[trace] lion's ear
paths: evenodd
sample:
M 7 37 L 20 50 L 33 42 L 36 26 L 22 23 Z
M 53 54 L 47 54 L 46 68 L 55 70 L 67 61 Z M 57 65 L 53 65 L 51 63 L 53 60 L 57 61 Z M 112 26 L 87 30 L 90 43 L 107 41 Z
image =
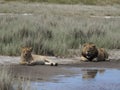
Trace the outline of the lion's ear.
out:
M 92 47 L 96 48 L 96 45 L 94 44 L 92 44 Z
M 26 48 L 24 47 L 19 48 L 22 50 L 23 50 Z
M 86 43 L 82 45 L 84 46 L 82 47 L 84 47 L 89 44 L 87 43 Z
M 31 51 L 34 49 L 31 47 L 28 49 Z

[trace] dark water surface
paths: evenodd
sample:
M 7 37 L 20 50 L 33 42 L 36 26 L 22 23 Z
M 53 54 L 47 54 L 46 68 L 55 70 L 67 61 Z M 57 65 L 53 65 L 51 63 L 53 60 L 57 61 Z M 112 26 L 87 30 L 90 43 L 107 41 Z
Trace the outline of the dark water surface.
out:
M 79 72 L 79 74 L 71 75 L 68 76 L 64 75 L 59 75 L 54 78 L 50 79 L 52 80 L 47 82 L 42 81 L 32 82 L 31 83 L 32 86 L 35 87 L 35 90 L 120 90 L 120 69 L 108 69 L 92 68 L 88 68 L 90 69 L 84 68 L 68 68 L 66 69 L 73 70 Z

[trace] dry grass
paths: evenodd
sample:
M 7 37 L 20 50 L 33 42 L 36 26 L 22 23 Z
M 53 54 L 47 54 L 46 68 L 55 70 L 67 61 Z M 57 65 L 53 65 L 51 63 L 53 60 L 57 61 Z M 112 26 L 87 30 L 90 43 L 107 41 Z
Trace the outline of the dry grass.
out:
M 120 1 L 118 0 L 3 0 L 6 1 L 18 1 L 22 2 L 20 1 L 34 2 L 40 2 L 53 3 L 66 4 L 79 4 L 77 3 L 81 4 L 94 5 L 106 5 L 110 4 L 111 5 L 116 4 L 120 4 Z
M 69 5 L 63 5 L 43 4 L 38 4 L 36 3 L 32 4 L 26 3 L 28 4 L 18 3 L 14 3 L 13 2 L 9 3 L 1 4 L 0 7 L 2 7 L 0 11 L 2 12 L 6 11 L 6 14 L 0 16 L 0 54 L 7 55 L 20 55 L 20 47 L 27 46 L 32 46 L 34 49 L 34 53 L 39 54 L 50 55 L 61 56 L 65 56 L 69 55 L 69 50 L 74 49 L 80 49 L 82 44 L 86 42 L 92 42 L 96 44 L 96 45 L 100 47 L 104 47 L 110 49 L 119 49 L 120 47 L 120 39 L 119 41 L 120 35 L 119 37 L 120 29 L 119 31 L 120 25 L 119 26 L 120 20 L 119 16 L 118 18 L 120 12 L 118 8 L 120 6 L 102 6 L 104 7 L 96 6 L 89 6 Z M 103 16 L 107 14 L 111 16 L 116 16 L 116 18 L 106 18 Z M 91 15 L 96 16 L 100 15 L 102 17 L 91 17 Z M 24 13 L 32 13 L 28 15 L 23 14 Z M 16 7 L 13 9 L 14 4 Z M 89 11 L 93 13 L 86 12 Z M 7 13 L 10 12 L 9 14 Z
M 7 66 L 8 67 L 4 66 L 1 66 L 0 73 L 0 90 L 35 90 L 35 88 L 31 86 L 30 81 L 28 80 L 25 81 L 25 79 L 15 78 L 14 79 L 12 73 L 10 73 L 9 68 L 11 67 Z
M 111 19 L 91 18 L 75 17 L 55 16 L 46 16 L 43 15 L 39 16 L 16 16 L 10 17 L 12 16 L 6 16 L 0 17 L 0 29 L 1 27 L 0 34 L 0 54 L 13 55 L 19 55 L 20 51 L 20 47 L 27 46 L 31 46 L 34 48 L 34 52 L 38 54 L 51 55 L 67 55 L 68 53 L 67 51 L 70 49 L 79 49 L 79 48 L 83 43 L 88 42 L 92 42 L 96 44 L 100 47 L 103 47 L 111 49 L 119 49 L 120 47 L 120 40 L 119 42 L 120 35 L 119 37 L 120 29 L 119 31 L 120 26 L 119 25 L 120 21 L 117 19 Z
M 6 13 L 10 14 L 9 13 L 19 14 L 23 13 L 22 14 L 26 13 L 33 14 L 41 15 L 46 14 L 44 15 L 49 14 L 60 16 L 65 16 L 69 17 L 71 16 L 73 17 L 78 16 L 89 16 L 93 15 L 98 16 L 120 16 L 120 8 L 119 10 L 120 6 L 119 5 L 109 6 L 110 5 L 105 6 L 85 5 L 78 5 L 80 4 L 74 5 L 66 5 L 54 4 L 36 3 L 26 3 L 13 2 L 9 2 L 5 3 L 0 3 L 0 13 Z

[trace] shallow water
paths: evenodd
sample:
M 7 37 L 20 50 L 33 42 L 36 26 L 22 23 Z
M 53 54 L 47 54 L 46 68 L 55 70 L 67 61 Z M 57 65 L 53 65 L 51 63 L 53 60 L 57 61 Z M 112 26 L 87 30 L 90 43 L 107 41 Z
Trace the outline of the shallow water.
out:
M 83 68 L 70 68 L 71 70 L 75 70 L 80 72 L 81 73 L 69 76 L 63 75 L 59 75 L 54 78 L 51 79 L 51 81 L 47 82 L 40 81 L 36 82 L 32 82 L 31 85 L 35 87 L 36 90 L 120 90 L 120 70 L 118 69 L 101 69 L 89 68 L 91 69 Z

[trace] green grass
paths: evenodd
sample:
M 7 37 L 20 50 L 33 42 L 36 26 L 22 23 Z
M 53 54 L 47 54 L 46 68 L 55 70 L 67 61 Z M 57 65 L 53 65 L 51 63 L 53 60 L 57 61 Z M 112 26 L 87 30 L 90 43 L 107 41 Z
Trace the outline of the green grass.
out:
M 70 17 L 73 16 L 71 17 L 82 16 L 92 16 L 90 15 L 97 16 L 106 16 L 104 15 L 111 16 L 120 16 L 120 8 L 119 10 L 120 6 L 118 5 L 109 6 L 111 5 L 104 6 L 86 5 L 78 5 L 80 4 L 74 5 L 68 5 L 54 4 L 38 3 L 27 3 L 23 2 L 25 3 L 15 2 L 7 2 L 3 3 L 0 3 L 0 13 L 10 13 L 19 14 L 23 13 L 22 14 L 26 13 L 33 14 L 41 15 L 46 14 L 44 15 L 49 14 L 60 16 L 66 16 Z
M 120 35 L 119 36 L 120 30 L 120 24 L 119 26 L 120 20 L 119 16 L 120 14 L 119 6 L 90 6 L 82 5 L 84 6 L 74 5 L 58 5 L 50 4 L 26 3 L 28 4 L 15 2 L 9 2 L 11 3 L 6 3 L 0 4 L 0 11 L 1 13 L 5 13 L 7 15 L 0 15 L 0 54 L 3 55 L 20 55 L 21 49 L 21 47 L 28 46 L 33 47 L 33 53 L 45 55 L 58 56 L 68 56 L 72 53 L 68 51 L 79 49 L 78 50 L 80 51 L 82 45 L 86 42 L 91 42 L 95 43 L 98 47 L 102 47 L 110 49 L 120 49 L 120 39 L 119 41 Z M 118 17 L 118 18 L 109 18 L 111 19 L 104 18 L 105 15 Z M 30 15 L 22 15 L 25 13 L 30 13 Z M 89 17 L 91 16 L 101 16 L 99 17 Z
M 80 4 L 78 3 L 82 4 L 93 5 L 102 5 L 111 4 L 109 5 L 114 4 L 120 4 L 120 1 L 118 0 L 3 0 L 6 1 L 22 1 L 35 2 L 42 2 L 53 3 L 66 4 Z
M 36 90 L 31 86 L 30 85 L 30 81 L 28 80 L 29 81 L 25 81 L 25 79 L 21 79 L 17 77 L 15 78 L 14 79 L 13 75 L 9 70 L 10 67 L 9 66 L 5 67 L 7 66 L 1 66 L 0 71 L 0 90 Z
M 13 90 L 12 83 L 13 85 L 12 77 L 11 79 L 11 74 L 9 74 L 5 67 L 4 68 L 0 70 L 0 74 L 1 72 L 0 77 L 0 90 Z
M 47 14 L 49 15 L 33 16 L 20 16 L 22 15 L 14 16 L 1 16 L 0 19 L 0 54 L 5 55 L 20 55 L 20 48 L 26 46 L 32 46 L 34 50 L 34 53 L 38 54 L 47 55 L 53 55 L 57 56 L 62 55 L 68 55 L 69 53 L 68 54 L 69 49 L 79 49 L 83 43 L 88 42 L 92 42 L 96 44 L 97 46 L 106 48 L 111 49 L 120 49 L 120 39 L 119 41 L 120 35 L 119 36 L 120 30 L 119 31 L 120 26 L 120 20 L 116 19 L 93 18 L 81 17 L 74 17 L 58 16 L 54 16 Z

